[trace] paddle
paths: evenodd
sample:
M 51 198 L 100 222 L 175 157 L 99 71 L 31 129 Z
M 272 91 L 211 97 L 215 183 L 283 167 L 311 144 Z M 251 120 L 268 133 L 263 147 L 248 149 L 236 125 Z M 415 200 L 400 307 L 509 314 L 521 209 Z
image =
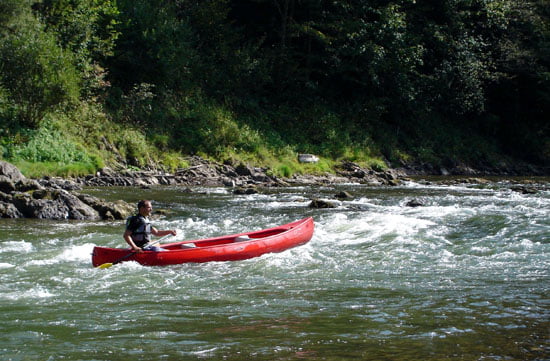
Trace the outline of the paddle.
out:
M 96 267 L 97 268 L 103 269 L 108 268 L 115 264 L 117 264 L 137 253 L 136 251 L 132 251 L 132 252 L 117 260 L 111 263 L 104 263 Z M 145 248 L 156 244 L 163 240 L 168 238 L 172 236 L 172 234 L 168 234 L 156 240 L 148 242 L 143 248 Z

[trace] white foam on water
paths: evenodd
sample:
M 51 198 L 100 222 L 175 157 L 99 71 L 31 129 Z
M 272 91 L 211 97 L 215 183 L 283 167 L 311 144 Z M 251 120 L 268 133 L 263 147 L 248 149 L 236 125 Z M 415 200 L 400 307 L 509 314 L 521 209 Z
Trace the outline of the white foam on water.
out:
M 407 213 L 416 213 L 424 217 L 428 217 L 432 219 L 438 219 L 449 216 L 459 216 L 470 215 L 474 213 L 473 209 L 464 208 L 454 204 L 453 205 L 443 206 L 429 206 L 409 209 Z
M 537 242 L 533 242 L 530 240 L 526 239 L 522 239 L 520 242 L 520 246 L 526 249 L 532 249 L 535 245 L 539 245 L 541 244 Z
M 207 219 L 201 219 L 195 220 L 191 218 L 188 218 L 183 221 L 180 234 L 178 234 L 177 239 L 192 239 L 205 238 L 213 236 L 219 233 L 216 233 L 226 225 L 226 218 L 220 223 L 212 222 Z
M 51 237 L 53 238 L 49 238 L 43 241 L 44 244 L 49 244 L 47 245 L 53 246 L 57 245 L 60 241 L 60 239 L 59 238 L 55 238 Z
M 26 266 L 43 266 L 50 265 L 58 263 L 55 259 L 43 259 L 41 260 L 33 260 L 29 261 L 24 264 Z
M 232 199 L 228 202 L 243 204 L 244 206 L 251 207 L 259 209 L 264 209 L 271 210 L 283 208 L 289 208 L 304 207 L 308 199 L 300 195 L 270 195 L 254 194 Z
M 470 333 L 474 332 L 473 330 L 469 328 L 465 329 L 460 329 L 456 327 L 452 326 L 452 327 L 441 329 L 442 332 L 448 335 L 453 335 L 465 333 Z
M 266 266 L 288 270 L 304 264 L 310 264 L 314 262 L 313 253 L 313 249 L 310 243 L 303 245 L 277 253 L 268 253 L 261 256 L 261 258 L 265 263 Z M 253 263 L 257 262 L 256 258 L 248 262 Z
M 427 190 L 442 190 L 449 191 L 472 192 L 491 192 L 491 190 L 480 188 L 476 188 L 475 185 L 469 184 L 456 184 L 452 185 L 444 184 L 437 183 L 427 184 L 418 183 L 413 181 L 414 182 L 403 182 L 402 188 L 420 189 Z
M 188 353 L 190 354 L 204 357 L 208 355 L 208 354 L 212 354 L 219 349 L 217 348 L 219 347 L 215 347 L 213 348 L 202 350 L 190 352 Z
M 15 265 L 8 263 L 0 263 L 0 269 L 3 269 L 15 267 Z
M 57 256 L 56 259 L 62 262 L 65 261 L 82 261 L 89 260 L 91 254 L 93 250 L 94 244 L 88 243 L 81 245 L 75 245 L 68 248 L 63 251 L 61 255 Z
M 114 270 L 119 269 L 123 269 L 125 273 L 128 270 L 145 270 L 143 266 L 139 263 L 135 261 L 126 261 L 115 265 L 109 268 Z
M 196 193 L 215 194 L 228 194 L 231 192 L 227 189 L 229 188 L 221 187 L 196 187 L 198 188 L 194 188 L 194 189 Z
M 0 253 L 8 252 L 29 253 L 33 251 L 34 251 L 34 247 L 32 243 L 25 241 L 6 241 L 8 242 L 4 242 L 0 243 Z
M 440 251 L 438 255 L 439 255 L 437 262 L 440 265 L 444 266 L 445 268 L 449 268 L 453 269 L 458 267 L 455 255 L 447 250 L 444 249 Z
M 13 300 L 29 299 L 33 299 L 40 298 L 38 299 L 49 298 L 56 296 L 48 290 L 41 286 L 37 286 L 28 290 L 24 290 L 16 292 L 8 292 L 0 294 L 0 299 Z
M 335 215 L 330 219 L 319 226 L 318 235 L 324 243 L 333 243 L 337 240 L 340 245 L 353 245 L 371 242 L 379 240 L 384 237 L 389 237 L 400 240 L 402 242 L 409 242 L 414 238 L 410 236 L 417 234 L 421 230 L 426 229 L 435 225 L 433 221 L 402 214 L 382 213 L 369 213 L 360 218 L 348 218 L 348 216 L 340 213 Z M 323 234 L 326 229 L 326 235 Z
M 276 199 L 276 197 L 272 195 L 267 194 L 255 193 L 257 194 L 253 194 L 239 195 L 229 200 L 230 203 L 241 203 L 253 201 L 267 201 Z
M 305 202 L 301 200 L 299 201 L 274 201 L 260 205 L 261 210 L 262 209 L 267 209 L 274 210 L 272 209 L 291 208 L 302 208 L 305 206 Z
M 45 266 L 49 265 L 62 263 L 66 262 L 85 261 L 89 261 L 93 250 L 94 244 L 90 243 L 88 243 L 81 245 L 72 245 L 65 248 L 61 249 L 61 253 L 54 256 L 50 258 L 42 259 L 34 259 L 29 261 L 25 263 L 25 265 L 38 266 Z
M 193 224 L 196 223 L 193 219 L 189 217 L 190 218 L 186 218 L 184 222 L 184 225 L 189 226 L 195 225 Z

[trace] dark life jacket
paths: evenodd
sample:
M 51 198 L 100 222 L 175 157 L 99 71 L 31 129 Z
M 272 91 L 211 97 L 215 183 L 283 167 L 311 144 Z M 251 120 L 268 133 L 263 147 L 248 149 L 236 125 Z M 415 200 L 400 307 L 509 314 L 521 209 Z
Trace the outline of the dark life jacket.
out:
M 126 223 L 126 230 L 132 231 L 131 237 L 134 242 L 138 247 L 142 247 L 146 244 L 151 240 L 151 225 L 146 217 L 139 215 L 135 215 L 127 218 Z

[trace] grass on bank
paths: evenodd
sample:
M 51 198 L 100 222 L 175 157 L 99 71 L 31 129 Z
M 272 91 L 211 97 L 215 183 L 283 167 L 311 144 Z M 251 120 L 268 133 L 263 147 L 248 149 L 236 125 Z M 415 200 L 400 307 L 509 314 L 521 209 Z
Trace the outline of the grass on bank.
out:
M 25 176 L 32 178 L 39 178 L 45 176 L 75 177 L 89 175 L 106 166 L 119 170 L 126 168 L 141 169 L 161 164 L 164 170 L 173 170 L 189 165 L 178 152 L 160 149 L 150 142 L 143 132 L 138 129 L 113 123 L 98 107 L 82 103 L 80 107 L 69 110 L 48 113 L 37 130 L 21 129 L 10 137 L 5 136 L 0 139 L 0 157 L 18 167 Z
M 97 152 L 91 152 L 77 141 L 68 135 L 56 120 L 49 118 L 41 127 L 35 130 L 22 130 L 15 138 L 2 140 L 2 157 L 17 166 L 24 175 L 33 178 L 41 177 L 45 175 L 70 177 L 89 174 L 104 166 L 103 160 Z
M 16 165 L 25 176 L 32 178 L 47 176 L 76 177 L 91 174 L 106 166 L 119 170 L 124 168 L 139 169 L 161 169 L 172 172 L 179 168 L 189 167 L 184 154 L 169 149 L 167 137 L 161 134 L 148 135 L 139 129 L 123 126 L 109 121 L 103 114 L 92 109 L 79 109 L 78 122 L 64 114 L 50 117 L 39 129 L 27 132 L 15 141 L 3 141 L 2 158 Z M 340 160 L 323 157 L 316 163 L 299 163 L 297 157 L 301 152 L 298 146 L 287 145 L 274 147 L 267 145 L 257 131 L 244 127 L 237 128 L 233 121 L 225 117 L 223 126 L 218 128 L 219 133 L 212 132 L 209 143 L 213 146 L 196 153 L 204 158 L 236 165 L 241 163 L 264 168 L 270 174 L 281 177 L 290 177 L 296 174 L 317 174 L 332 173 Z M 357 151 L 349 150 L 346 159 L 356 161 L 360 164 L 381 170 L 387 167 L 382 160 L 361 155 L 357 155 Z M 223 130 L 229 130 L 233 140 L 228 142 L 229 136 Z
M 77 107 L 67 110 L 48 113 L 38 129 L 20 131 L 14 138 L 1 137 L 0 149 L 2 158 L 16 165 L 27 177 L 36 178 L 46 176 L 76 177 L 95 173 L 99 169 L 106 166 L 118 170 L 126 168 L 137 169 L 160 169 L 172 172 L 179 168 L 187 168 L 186 155 L 195 154 L 218 162 L 236 165 L 241 163 L 263 168 L 273 175 L 281 177 L 291 177 L 296 174 L 317 174 L 334 173 L 336 167 L 343 161 L 352 161 L 365 168 L 382 171 L 388 168 L 385 158 L 381 156 L 376 143 L 368 137 L 360 142 L 351 140 L 350 132 L 338 127 L 339 119 L 333 112 L 327 118 L 327 123 L 315 130 L 290 129 L 286 132 L 278 132 L 270 126 L 275 115 L 271 114 L 265 118 L 247 122 L 224 107 L 206 102 L 196 102 L 191 106 L 177 110 L 173 116 L 177 118 L 172 123 L 156 127 L 144 127 L 112 121 L 100 107 L 94 104 L 82 103 Z M 495 150 L 478 138 L 468 137 L 457 130 L 435 129 L 436 133 L 425 142 L 412 144 L 408 147 L 413 153 L 401 150 L 393 145 L 389 159 L 394 162 L 420 160 L 434 165 L 443 164 L 446 159 L 479 159 Z M 298 163 L 298 153 L 312 153 L 320 157 L 320 161 L 316 163 Z M 307 132 L 318 132 L 316 144 L 310 144 Z M 322 114 L 321 110 L 317 108 L 315 112 Z

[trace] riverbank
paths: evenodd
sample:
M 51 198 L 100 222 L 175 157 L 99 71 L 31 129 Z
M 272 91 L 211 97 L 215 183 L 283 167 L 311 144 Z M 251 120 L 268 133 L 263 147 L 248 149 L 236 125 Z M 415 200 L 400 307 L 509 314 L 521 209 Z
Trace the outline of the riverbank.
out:
M 346 161 L 341 163 L 334 169 L 334 173 L 314 174 L 296 174 L 289 178 L 273 176 L 267 168 L 254 167 L 250 165 L 219 163 L 194 156 L 186 159 L 190 166 L 172 173 L 157 171 L 133 171 L 129 170 L 115 171 L 109 168 L 103 168 L 95 174 L 77 178 L 71 181 L 81 186 L 140 186 L 171 185 L 245 187 L 258 186 L 271 187 L 308 184 L 313 185 L 348 183 L 395 186 L 412 176 L 461 176 L 465 177 L 504 176 L 550 176 L 550 170 L 543 167 L 539 167 L 528 164 L 510 163 L 503 162 L 500 167 L 490 167 L 476 168 L 460 164 L 446 168 L 433 166 L 429 164 L 404 164 L 400 167 L 379 171 L 363 167 L 356 163 Z
M 116 172 L 109 168 L 103 168 L 95 174 L 74 179 L 73 182 L 82 186 L 151 186 L 159 185 L 216 186 L 223 186 L 236 188 L 260 186 L 265 187 L 275 187 L 302 184 L 320 184 L 355 183 L 379 185 L 398 185 L 399 181 L 407 176 L 406 172 L 391 169 L 383 171 L 378 171 L 362 168 L 357 164 L 349 162 L 343 163 L 337 168 L 335 173 L 295 175 L 288 178 L 278 177 L 270 174 L 269 169 L 242 164 L 222 164 L 195 156 L 188 159 L 190 166 L 172 173 L 153 171 L 135 171 L 125 170 Z
M 14 165 L 0 160 L 0 218 L 33 218 L 46 219 L 105 220 L 124 219 L 134 212 L 135 207 L 123 201 L 108 202 L 99 198 L 77 192 L 81 187 L 71 181 L 61 179 L 53 181 L 49 179 L 34 180 L 26 178 Z
M 426 176 L 444 176 L 446 184 L 469 183 L 484 184 L 493 182 L 483 177 L 530 175 L 545 175 L 544 170 L 531 167 L 510 167 L 480 171 L 467 167 L 455 167 L 450 170 L 425 166 L 405 167 L 380 171 L 362 167 L 352 162 L 343 162 L 335 169 L 335 173 L 294 175 L 288 178 L 282 178 L 272 175 L 267 168 L 261 168 L 243 164 L 234 165 L 218 163 L 195 156 L 188 159 L 190 166 L 172 173 L 157 171 L 134 171 L 127 169 L 120 171 L 104 168 L 92 175 L 69 179 L 49 177 L 34 180 L 26 178 L 17 168 L 9 163 L 0 161 L 0 218 L 32 218 L 57 219 L 101 220 L 124 219 L 134 211 L 134 206 L 122 201 L 108 202 L 101 199 L 80 193 L 84 187 L 110 187 L 114 186 L 150 188 L 156 186 L 178 185 L 191 188 L 197 186 L 228 187 L 236 194 L 250 194 L 260 192 L 260 188 L 314 185 L 360 184 L 375 186 L 397 186 L 413 177 Z M 509 189 L 525 194 L 532 194 L 540 190 L 535 186 L 515 186 L 511 184 Z

